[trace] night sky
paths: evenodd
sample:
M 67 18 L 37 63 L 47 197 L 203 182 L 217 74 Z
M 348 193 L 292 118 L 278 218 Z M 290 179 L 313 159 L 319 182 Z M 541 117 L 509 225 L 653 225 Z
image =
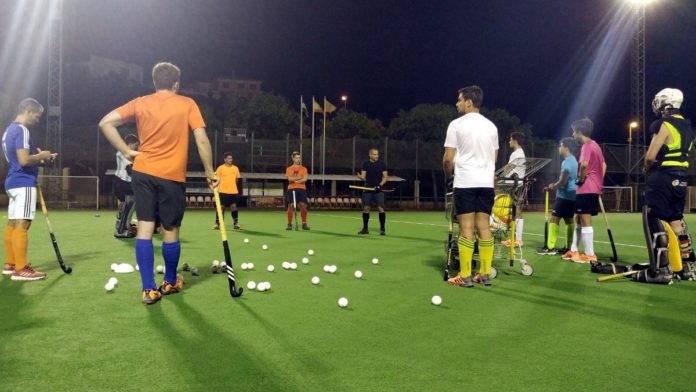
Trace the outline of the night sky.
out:
M 600 141 L 625 142 L 630 110 L 630 41 L 633 36 L 625 15 L 631 15 L 623 0 L 488 0 L 484 1 L 308 0 L 65 0 L 64 21 L 64 62 L 83 61 L 93 54 L 143 65 L 147 72 L 157 60 L 170 60 L 182 66 L 184 83 L 230 75 L 263 80 L 263 89 L 279 93 L 298 106 L 299 96 L 326 96 L 335 104 L 340 104 L 340 94 L 348 94 L 348 108 L 382 119 L 385 124 L 401 109 L 407 110 L 418 103 L 455 103 L 457 88 L 476 83 L 485 90 L 484 107 L 504 108 L 533 125 L 535 134 L 554 137 L 567 132 L 569 120 L 588 113 L 595 121 Z M 685 115 L 696 116 L 696 59 L 692 42 L 696 34 L 696 3 L 692 0 L 657 0 L 647 8 L 646 49 L 646 116 L 652 118 L 649 105 L 656 91 L 666 86 L 683 89 L 686 97 Z M 3 0 L 2 21 L 3 51 L 22 49 L 21 39 L 7 44 L 9 20 L 20 3 L 47 4 L 37 0 L 18 1 Z M 28 66 L 4 61 L 2 67 Z M 39 52 L 30 61 L 46 61 Z

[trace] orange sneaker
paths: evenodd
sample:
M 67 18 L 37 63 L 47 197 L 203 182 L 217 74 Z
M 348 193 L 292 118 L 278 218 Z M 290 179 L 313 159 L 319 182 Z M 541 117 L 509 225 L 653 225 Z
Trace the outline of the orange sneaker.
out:
M 447 283 L 454 286 L 458 286 L 463 287 L 470 288 L 474 286 L 473 280 L 471 275 L 467 276 L 468 277 L 463 278 L 459 272 L 456 276 L 447 280 Z
M 501 241 L 501 244 L 506 247 L 509 248 L 511 244 L 511 241 L 508 239 Z M 524 245 L 523 239 L 518 241 L 514 241 L 516 242 L 512 243 L 514 246 L 523 247 Z
M 31 267 L 28 263 L 25 267 L 20 270 L 13 273 L 10 280 L 19 281 L 32 281 L 41 280 L 46 278 L 46 274 L 42 272 L 36 271 Z
M 182 289 L 184 285 L 184 281 L 181 276 L 177 276 L 175 283 L 171 283 L 165 280 L 163 281 L 162 285 L 158 289 L 161 294 L 166 295 L 177 293 Z
M 574 251 L 568 250 L 568 251 L 564 253 L 561 257 L 562 260 L 573 260 L 573 258 L 577 258 L 579 257 L 579 253 L 578 251 Z
M 583 253 L 578 256 L 580 257 L 574 258 L 573 257 L 572 262 L 585 264 L 590 263 L 597 262 L 597 258 L 596 255 L 587 255 Z
M 142 295 L 142 303 L 146 305 L 150 305 L 155 303 L 159 301 L 160 300 L 162 295 L 160 291 L 156 289 L 152 289 L 148 290 L 143 290 Z

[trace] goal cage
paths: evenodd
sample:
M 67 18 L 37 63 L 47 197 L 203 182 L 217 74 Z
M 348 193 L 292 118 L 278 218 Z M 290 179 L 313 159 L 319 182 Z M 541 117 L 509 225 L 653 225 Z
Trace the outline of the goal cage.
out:
M 80 209 L 99 209 L 99 185 L 100 181 L 98 176 L 68 176 L 46 175 L 39 175 L 38 182 L 41 188 L 44 199 L 49 208 Z
M 633 187 L 627 186 L 603 186 L 602 191 L 602 199 L 606 212 L 631 212 L 635 211 L 634 206 Z

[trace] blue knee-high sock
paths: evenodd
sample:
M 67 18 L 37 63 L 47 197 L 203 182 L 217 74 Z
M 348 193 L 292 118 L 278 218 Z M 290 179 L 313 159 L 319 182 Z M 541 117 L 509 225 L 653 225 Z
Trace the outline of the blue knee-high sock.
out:
M 156 289 L 156 286 L 154 278 L 154 250 L 152 240 L 137 239 L 135 248 L 136 250 L 136 260 L 138 265 L 142 283 L 142 290 L 151 290 Z
M 176 282 L 176 273 L 180 256 L 181 249 L 179 240 L 171 243 L 162 243 L 162 254 L 164 259 L 165 265 L 165 279 L 167 282 L 174 283 Z

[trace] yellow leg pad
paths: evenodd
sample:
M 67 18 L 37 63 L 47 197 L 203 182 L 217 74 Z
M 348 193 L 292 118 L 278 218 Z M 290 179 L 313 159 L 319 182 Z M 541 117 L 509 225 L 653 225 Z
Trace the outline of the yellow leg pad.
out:
M 676 235 L 669 224 L 665 221 L 661 221 L 663 225 L 668 236 L 668 259 L 672 268 L 673 272 L 679 272 L 683 269 L 682 263 L 681 252 L 679 243 L 678 239 Z

